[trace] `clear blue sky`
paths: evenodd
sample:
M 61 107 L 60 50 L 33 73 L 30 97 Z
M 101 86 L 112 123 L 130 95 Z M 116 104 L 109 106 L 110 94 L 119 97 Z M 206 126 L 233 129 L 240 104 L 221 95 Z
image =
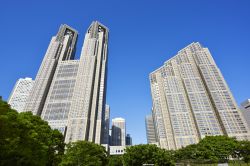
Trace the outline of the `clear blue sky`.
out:
M 0 70 L 1 74 L 0 83 L 0 94 L 6 101 L 17 79 L 21 77 L 35 77 L 52 36 L 56 34 L 60 25 L 65 23 L 78 30 L 80 34 L 77 47 L 77 57 L 79 57 L 84 35 L 92 20 L 99 20 L 110 29 L 109 52 L 109 66 L 107 100 L 111 108 L 111 117 L 122 117 L 126 119 L 127 125 L 127 132 L 132 135 L 134 143 L 146 143 L 146 139 L 144 119 L 146 114 L 150 114 L 151 104 L 150 86 L 148 78 L 149 73 L 159 67 L 179 50 L 194 41 L 198 41 L 209 49 L 222 72 L 238 103 L 250 97 L 250 0 L 244 0 L 175 0 L 105 0 L 80 1 L 52 0 L 44 0 L 40 1 L 28 0 L 23 1 L 15 0 L 1 1 L 0 6 Z

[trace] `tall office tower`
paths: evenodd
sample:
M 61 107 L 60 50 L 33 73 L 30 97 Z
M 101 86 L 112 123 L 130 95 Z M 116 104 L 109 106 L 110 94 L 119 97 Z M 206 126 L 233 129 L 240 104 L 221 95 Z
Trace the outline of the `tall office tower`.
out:
M 8 100 L 8 104 L 10 104 L 12 108 L 18 111 L 18 112 L 22 112 L 24 111 L 24 107 L 31 90 L 33 86 L 34 80 L 33 82 L 32 78 L 20 78 L 16 83 L 10 95 Z
M 56 36 L 53 36 L 50 43 L 39 70 L 35 79 L 35 82 L 30 95 L 27 104 L 26 102 L 25 110 L 27 111 L 31 111 L 36 115 L 41 115 L 44 107 L 45 101 L 47 97 L 53 78 L 59 62 L 64 61 L 66 61 L 74 58 L 75 51 L 75 47 L 77 39 L 78 34 L 77 31 L 70 27 L 66 25 L 61 25 L 59 31 Z
M 104 138 L 102 130 L 106 127 L 105 118 L 107 118 L 105 107 L 107 71 L 108 36 L 108 29 L 97 21 L 94 21 L 87 30 L 80 58 L 79 60 L 74 60 L 78 31 L 66 25 L 61 26 L 57 35 L 53 37 L 49 46 L 37 75 L 31 95 L 29 97 L 29 101 L 26 105 L 26 111 L 32 111 L 34 114 L 39 115 L 48 122 L 51 127 L 59 130 L 65 134 L 65 142 L 73 142 L 79 140 L 85 140 L 101 144 Z
M 250 137 L 248 128 L 228 87 L 219 69 L 215 63 L 208 49 L 203 47 L 198 43 L 192 43 L 180 51 L 179 51 L 177 55 L 165 62 L 164 65 L 150 74 L 151 92 L 153 103 L 153 108 L 152 112 L 155 124 L 158 142 L 162 148 L 171 149 L 177 149 L 197 142 L 201 139 L 208 135 L 225 135 L 239 139 L 249 139 Z
M 250 99 L 247 100 L 242 103 L 241 104 L 241 105 L 243 108 L 242 112 L 245 119 L 247 123 L 249 128 L 250 128 Z
M 156 137 L 156 133 L 153 119 L 152 115 L 147 115 L 145 119 L 146 131 L 147 138 L 147 142 L 148 144 L 152 143 L 156 143 L 157 142 Z
M 132 138 L 130 134 L 127 134 L 126 137 L 126 146 L 132 146 Z
M 70 108 L 69 118 L 67 128 L 66 142 L 80 140 L 86 140 L 100 144 L 101 142 L 101 132 L 103 123 L 105 123 L 105 109 L 107 70 L 108 39 L 108 28 L 98 22 L 93 22 L 88 29 L 85 37 L 81 55 L 79 62 L 78 72 L 76 77 L 75 88 L 72 98 L 73 102 Z
M 114 146 L 125 146 L 126 144 L 126 128 L 125 119 L 121 118 L 115 118 L 113 119 L 112 120 L 112 126 L 111 141 L 111 145 Z

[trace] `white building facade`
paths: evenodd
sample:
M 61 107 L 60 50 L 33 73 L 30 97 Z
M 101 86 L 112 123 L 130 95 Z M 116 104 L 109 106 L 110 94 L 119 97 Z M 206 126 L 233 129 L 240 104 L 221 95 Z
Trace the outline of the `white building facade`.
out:
M 30 94 L 31 90 L 33 86 L 34 80 L 33 82 L 32 78 L 20 78 L 16 83 L 10 95 L 8 100 L 8 104 L 10 104 L 12 109 L 14 109 L 18 111 L 19 112 L 23 112 L 24 110 L 25 105 L 27 101 L 28 97 Z
M 80 59 L 78 60 L 74 60 L 78 32 L 67 25 L 62 25 L 59 30 L 56 36 L 52 37 L 51 41 L 35 80 L 34 86 L 29 97 L 29 101 L 25 107 L 25 111 L 32 111 L 34 115 L 39 115 L 48 122 L 51 127 L 60 131 L 65 135 L 65 142 L 73 142 L 79 140 L 85 140 L 99 144 L 102 144 L 104 139 L 105 118 L 107 118 L 105 106 L 106 102 L 107 62 L 108 50 L 108 35 L 109 31 L 107 27 L 94 20 L 86 32 L 81 54 Z
M 250 138 L 249 131 L 229 88 L 224 79 L 219 69 L 213 59 L 208 49 L 203 47 L 198 43 L 192 43 L 180 51 L 179 51 L 177 55 L 164 63 L 164 65 L 150 74 L 151 94 L 152 95 L 153 107 L 152 114 L 156 131 L 156 136 L 160 147 L 167 149 L 178 149 L 187 145 L 197 143 L 203 138 L 208 135 L 227 135 L 231 137 L 235 137 L 240 140 Z
M 146 129 L 147 143 L 150 144 L 157 143 L 156 134 L 154 123 L 152 115 L 147 115 L 145 121 Z
M 126 146 L 110 146 L 109 150 L 109 154 L 112 155 L 123 155 L 125 152 Z

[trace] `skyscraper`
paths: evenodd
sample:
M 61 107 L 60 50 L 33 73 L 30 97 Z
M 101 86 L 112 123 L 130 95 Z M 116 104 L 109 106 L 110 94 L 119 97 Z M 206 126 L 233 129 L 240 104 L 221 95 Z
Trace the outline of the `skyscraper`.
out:
M 88 29 L 86 33 L 79 63 L 78 71 L 77 73 L 74 92 L 72 98 L 73 102 L 70 108 L 69 118 L 67 128 L 66 142 L 80 140 L 86 140 L 100 144 L 101 142 L 101 132 L 103 124 L 101 124 L 105 122 L 105 114 L 106 92 L 107 68 L 108 44 L 108 28 L 98 22 L 93 22 Z
M 121 118 L 116 118 L 112 119 L 112 126 L 111 141 L 111 145 L 114 146 L 126 146 L 126 128 L 125 119 Z
M 208 49 L 203 47 L 198 43 L 193 43 L 179 51 L 177 55 L 165 62 L 163 66 L 159 68 L 150 74 L 151 94 L 152 95 L 153 107 L 152 113 L 156 129 L 156 134 L 159 145 L 163 148 L 170 149 L 177 149 L 190 144 L 196 143 L 201 139 L 208 135 L 225 135 L 239 139 L 249 139 L 250 137 L 248 128 L 242 116 L 226 82 L 223 77 L 219 69 L 215 63 Z
M 19 112 L 23 112 L 24 110 L 25 104 L 32 88 L 33 86 L 34 81 L 30 78 L 20 78 L 16 83 L 10 95 L 8 100 L 8 104 L 10 104 L 12 109 L 13 108 Z
M 36 115 L 41 115 L 43 111 L 45 102 L 46 99 L 49 98 L 48 93 L 50 89 L 52 81 L 53 80 L 56 69 L 58 69 L 59 63 L 66 62 L 74 58 L 75 52 L 75 48 L 78 34 L 77 31 L 70 27 L 66 25 L 61 25 L 60 29 L 56 36 L 53 36 L 43 60 L 36 77 L 35 80 L 33 88 L 25 107 L 26 112 L 27 111 L 31 111 Z
M 132 146 L 132 138 L 130 134 L 127 134 L 126 137 L 126 146 Z
M 245 119 L 247 123 L 249 128 L 250 128 L 250 99 L 247 100 L 241 103 L 242 108 L 243 106 L 242 112 Z
M 131 138 L 130 134 L 126 134 L 126 123 L 125 119 L 121 118 L 115 118 L 113 119 L 112 120 L 112 127 L 110 131 L 110 140 L 109 145 L 110 143 L 109 149 L 110 155 L 121 155 L 125 153 L 126 146 L 131 146 L 132 144 L 132 136 Z
M 146 130 L 147 142 L 148 144 L 152 143 L 156 143 L 157 142 L 156 137 L 156 133 L 153 119 L 152 115 L 147 115 L 145 120 Z
M 105 116 L 107 68 L 108 42 L 108 28 L 96 21 L 94 21 L 87 30 L 81 53 L 80 60 L 74 60 L 77 38 L 78 34 L 76 30 L 66 25 L 61 26 L 56 36 L 52 37 L 52 39 L 36 77 L 33 89 L 31 94 L 29 97 L 29 101 L 26 105 L 26 111 L 32 111 L 33 114 L 40 115 L 43 119 L 48 121 L 51 127 L 58 129 L 65 134 L 65 142 L 68 142 L 80 140 L 85 140 L 101 144 L 104 136 L 102 135 L 105 125 Z

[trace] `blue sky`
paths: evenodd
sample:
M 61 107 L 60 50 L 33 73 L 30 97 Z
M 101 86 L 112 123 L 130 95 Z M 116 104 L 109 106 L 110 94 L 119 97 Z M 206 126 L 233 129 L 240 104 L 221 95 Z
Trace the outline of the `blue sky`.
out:
M 0 94 L 6 101 L 17 79 L 23 77 L 35 77 L 52 36 L 56 34 L 60 25 L 66 23 L 79 31 L 79 37 L 76 57 L 79 57 L 84 35 L 87 28 L 94 19 L 100 21 L 110 29 L 109 52 L 109 63 L 107 101 L 111 108 L 111 117 L 122 117 L 126 119 L 127 125 L 127 132 L 132 135 L 134 143 L 146 143 L 145 124 L 144 119 L 146 114 L 150 114 L 151 104 L 150 86 L 148 78 L 149 73 L 159 67 L 179 50 L 194 41 L 198 41 L 204 46 L 209 48 L 216 62 L 223 74 L 238 103 L 250 97 L 250 70 L 249 66 L 250 58 L 250 1 L 246 0 L 237 1 L 233 0 L 191 0 L 187 1 L 179 0 L 127 0 L 123 1 L 111 0 L 78 1 L 52 0 L 34 1 L 30 0 L 20 1 L 9 0 L 0 2 L 0 28 L 1 32 L 0 43 L 0 70 L 1 74 L 0 83 Z

